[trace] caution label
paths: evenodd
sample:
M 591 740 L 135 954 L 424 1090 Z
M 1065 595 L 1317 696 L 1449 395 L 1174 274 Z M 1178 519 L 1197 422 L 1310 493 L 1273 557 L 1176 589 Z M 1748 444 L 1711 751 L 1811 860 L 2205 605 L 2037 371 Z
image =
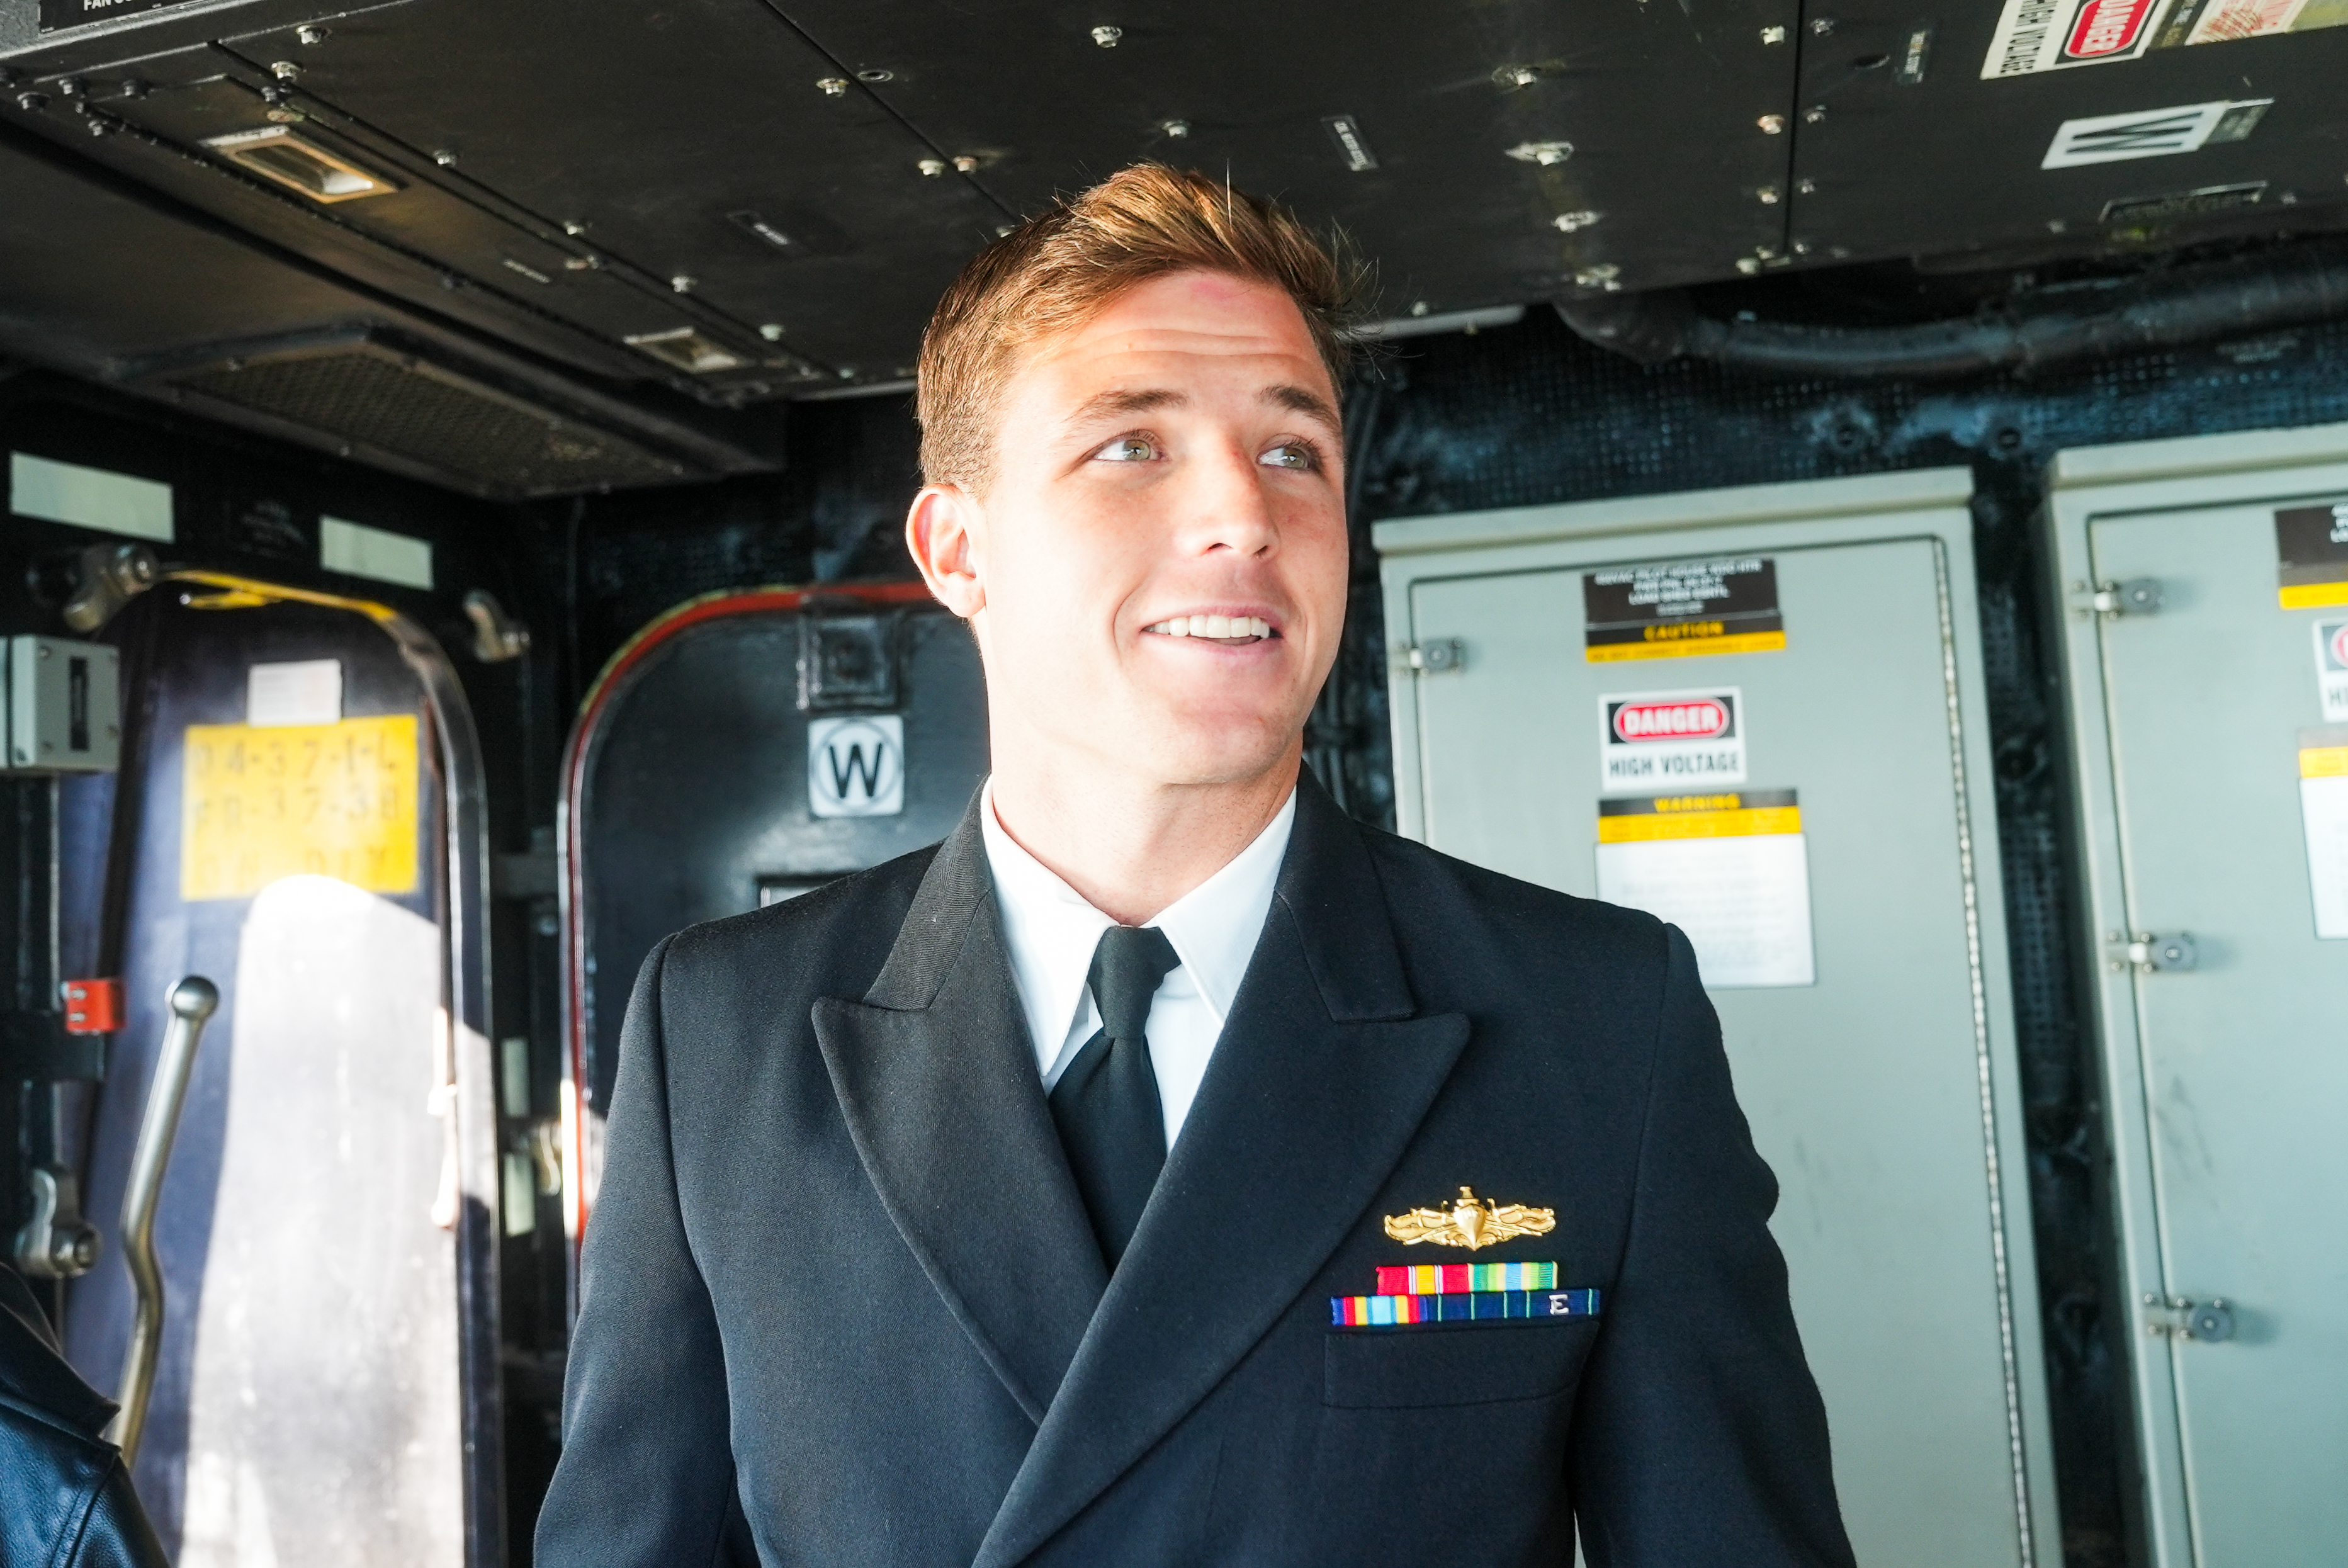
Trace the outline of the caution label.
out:
M 2348 604 L 2348 500 L 2339 502 L 2280 509 L 2273 513 L 2279 561 L 2279 602 L 2287 610 Z
M 410 892 L 418 886 L 419 768 L 417 717 L 407 713 L 306 726 L 192 725 L 184 733 L 180 897 L 189 901 L 249 897 L 286 876 L 320 873 L 380 894 Z
M 2348 10 L 2334 0 L 2006 0 L 1981 71 L 1984 80 L 2020 77 L 2053 70 L 2138 59 L 2154 51 L 2333 27 L 2348 23 Z
M 1773 558 L 1738 557 L 1642 564 L 1584 573 L 1586 659 L 1593 663 L 1698 655 L 1777 650 L 1787 645 Z
M 1599 840 L 1601 844 L 1677 839 L 1718 838 L 1799 833 L 1803 830 L 1796 790 L 1747 790 L 1600 801 Z
M 2348 939 L 2348 725 L 2303 728 L 2297 738 L 2301 800 L 2315 936 L 2327 940 Z
M 1715 789 L 1746 781 L 1746 748 L 1740 688 L 1720 687 L 1694 690 L 1607 695 L 1600 698 L 1601 791 Z

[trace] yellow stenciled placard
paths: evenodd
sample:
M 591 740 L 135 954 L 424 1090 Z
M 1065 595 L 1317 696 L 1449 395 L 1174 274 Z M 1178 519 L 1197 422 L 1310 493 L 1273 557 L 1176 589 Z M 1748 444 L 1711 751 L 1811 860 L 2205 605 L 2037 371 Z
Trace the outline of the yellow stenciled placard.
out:
M 419 764 L 417 716 L 394 714 L 310 727 L 191 726 L 184 740 L 181 897 L 189 901 L 251 896 L 278 879 L 320 873 L 378 893 L 412 892 L 418 883 Z
M 2302 748 L 2299 754 L 2302 779 L 2310 779 L 2348 776 L 2348 745 L 2325 745 Z

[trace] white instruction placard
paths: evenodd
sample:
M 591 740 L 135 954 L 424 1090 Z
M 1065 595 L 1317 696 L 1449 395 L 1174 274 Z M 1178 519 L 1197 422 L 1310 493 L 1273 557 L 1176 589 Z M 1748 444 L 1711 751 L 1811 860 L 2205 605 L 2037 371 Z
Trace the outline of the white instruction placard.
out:
M 1805 834 L 1793 790 L 1722 792 L 1600 802 L 1597 884 L 1601 900 L 1647 911 L 1684 930 L 1694 950 L 1704 985 L 1711 990 L 1810 985 L 1816 981 Z
M 2348 726 L 2325 726 L 2299 732 L 2300 789 L 2315 933 L 2320 939 L 2348 939 Z
M 325 659 L 254 664 L 248 666 L 247 724 L 256 727 L 332 725 L 343 719 L 344 680 L 341 661 Z
M 1599 699 L 1601 789 L 1604 793 L 1678 790 L 1699 791 L 1742 784 L 1747 776 L 1744 707 L 1739 687 L 1722 686 L 1655 692 L 1603 695 Z

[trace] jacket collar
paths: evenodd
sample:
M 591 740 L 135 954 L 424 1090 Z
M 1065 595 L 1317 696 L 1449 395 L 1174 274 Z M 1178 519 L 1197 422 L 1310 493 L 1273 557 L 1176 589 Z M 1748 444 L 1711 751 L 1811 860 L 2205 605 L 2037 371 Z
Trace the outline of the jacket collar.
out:
M 1030 1418 L 1041 1422 L 1100 1298 L 1107 1273 L 1049 1116 L 1027 1028 L 1013 986 L 973 800 L 959 827 L 940 846 L 905 917 L 886 964 L 861 1002 L 823 999 L 813 1007 L 814 1028 L 853 1141 L 888 1213 L 973 1344 Z

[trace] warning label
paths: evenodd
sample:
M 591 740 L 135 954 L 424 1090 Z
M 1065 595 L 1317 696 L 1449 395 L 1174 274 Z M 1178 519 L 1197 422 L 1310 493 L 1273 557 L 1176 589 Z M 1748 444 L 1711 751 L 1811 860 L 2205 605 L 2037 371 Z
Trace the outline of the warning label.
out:
M 2280 607 L 2289 610 L 2348 604 L 2348 501 L 2279 509 L 2273 513 L 2278 552 Z
M 1775 650 L 1787 646 L 1773 558 L 1740 557 L 1653 563 L 1591 572 L 1583 575 L 1586 659 L 1593 663 L 1684 655 Z
M 2327 724 L 2348 724 L 2348 621 L 2318 622 L 2314 627 L 2316 663 L 2323 717 Z
M 1740 689 L 1732 686 L 1697 690 L 1609 695 L 1600 697 L 1601 791 L 1697 789 L 1743 783 L 1746 776 L 1746 748 Z
M 1598 893 L 1605 901 L 1648 911 L 1682 927 L 1693 944 L 1707 989 L 1796 986 L 1815 984 L 1805 828 L 1794 790 L 1714 792 L 1600 802 L 1595 851 Z
M 2285 33 L 2313 31 L 2348 24 L 2348 5 L 2340 0 L 2006 0 L 1980 75 L 1990 80 L 2077 67 L 2135 59 L 2153 51 Z

